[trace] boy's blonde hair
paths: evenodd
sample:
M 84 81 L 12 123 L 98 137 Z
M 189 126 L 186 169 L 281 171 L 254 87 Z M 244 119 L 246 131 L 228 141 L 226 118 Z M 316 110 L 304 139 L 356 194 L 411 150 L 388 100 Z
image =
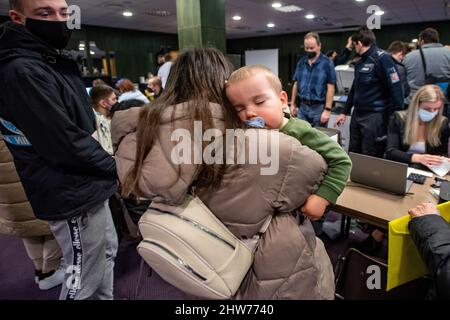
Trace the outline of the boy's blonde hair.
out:
M 245 79 L 255 76 L 259 74 L 263 74 L 266 78 L 276 94 L 280 94 L 282 90 L 282 85 L 280 79 L 268 68 L 264 66 L 260 65 L 253 65 L 251 66 L 245 66 L 233 72 L 230 76 L 226 84 L 226 87 L 230 86 L 230 85 Z

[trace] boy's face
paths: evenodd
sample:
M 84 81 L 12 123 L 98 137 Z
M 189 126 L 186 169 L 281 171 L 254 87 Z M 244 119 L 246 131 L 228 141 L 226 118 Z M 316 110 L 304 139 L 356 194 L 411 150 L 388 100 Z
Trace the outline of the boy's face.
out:
M 109 111 L 111 110 L 112 106 L 114 106 L 117 102 L 117 97 L 115 93 L 113 93 L 106 99 L 104 99 L 100 101 L 100 106 L 105 109 Z
M 227 86 L 226 93 L 228 98 L 232 105 L 238 113 L 241 120 L 245 121 L 258 117 L 262 117 L 265 121 L 266 128 L 275 129 L 279 129 L 283 122 L 283 109 L 287 107 L 288 98 L 286 92 L 276 93 L 264 74 L 258 74 L 255 76 L 250 76 L 246 78 Z

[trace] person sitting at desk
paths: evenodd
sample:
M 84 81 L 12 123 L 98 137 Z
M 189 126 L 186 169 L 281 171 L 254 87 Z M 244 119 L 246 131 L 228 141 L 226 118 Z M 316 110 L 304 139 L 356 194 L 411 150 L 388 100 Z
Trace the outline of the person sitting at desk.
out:
M 424 261 L 428 269 L 429 274 L 433 280 L 433 286 L 429 293 L 428 298 L 433 299 L 450 299 L 450 225 L 440 215 L 436 207 L 431 203 L 423 203 L 408 211 L 412 219 L 409 223 L 408 227 L 412 238 L 416 245 L 420 254 Z
M 385 158 L 393 161 L 405 163 L 411 166 L 423 169 L 428 166 L 439 165 L 448 154 L 448 143 L 450 134 L 449 121 L 443 114 L 444 97 L 442 92 L 438 86 L 434 85 L 426 85 L 419 89 L 414 96 L 409 106 L 408 110 L 398 111 L 393 114 L 388 127 L 387 138 L 387 144 Z M 366 232 L 371 235 L 358 245 L 358 249 L 367 254 L 372 254 L 379 249 L 385 236 L 384 232 L 371 226 L 367 226 Z
M 388 127 L 387 146 L 385 157 L 387 159 L 408 164 L 414 166 L 427 166 L 438 165 L 443 161 L 444 157 L 448 157 L 448 143 L 450 134 L 449 121 L 443 114 L 443 109 L 445 98 L 439 87 L 435 85 L 427 85 L 420 88 L 414 96 L 407 110 L 395 112 L 392 116 Z

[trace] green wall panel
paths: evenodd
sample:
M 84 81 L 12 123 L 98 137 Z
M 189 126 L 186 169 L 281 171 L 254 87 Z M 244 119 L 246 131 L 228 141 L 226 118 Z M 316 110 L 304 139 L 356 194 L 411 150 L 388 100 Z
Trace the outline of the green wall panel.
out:
M 198 47 L 215 47 L 226 53 L 225 13 L 225 0 L 177 0 L 177 18 L 179 42 L 179 47 L 183 49 L 195 46 Z
M 178 35 L 137 31 L 89 26 L 83 26 L 81 30 L 74 32 L 73 37 L 68 45 L 68 49 L 77 49 L 80 40 L 90 41 L 94 41 L 99 49 L 115 53 L 116 66 L 119 77 L 126 77 L 137 82 L 140 76 L 145 76 L 149 72 L 155 72 L 154 55 L 159 52 L 162 48 L 170 48 L 176 50 L 178 47 Z

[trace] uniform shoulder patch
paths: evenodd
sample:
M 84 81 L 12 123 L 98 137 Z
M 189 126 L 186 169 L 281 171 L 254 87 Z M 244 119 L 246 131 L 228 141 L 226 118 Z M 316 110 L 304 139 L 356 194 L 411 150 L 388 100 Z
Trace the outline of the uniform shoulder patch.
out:
M 378 49 L 376 53 L 378 57 L 380 57 L 384 55 L 385 53 L 385 51 L 381 49 Z
M 396 69 L 394 68 L 396 67 L 393 67 L 389 69 L 389 73 L 390 77 L 392 83 L 396 83 L 400 81 L 400 78 L 398 73 Z

